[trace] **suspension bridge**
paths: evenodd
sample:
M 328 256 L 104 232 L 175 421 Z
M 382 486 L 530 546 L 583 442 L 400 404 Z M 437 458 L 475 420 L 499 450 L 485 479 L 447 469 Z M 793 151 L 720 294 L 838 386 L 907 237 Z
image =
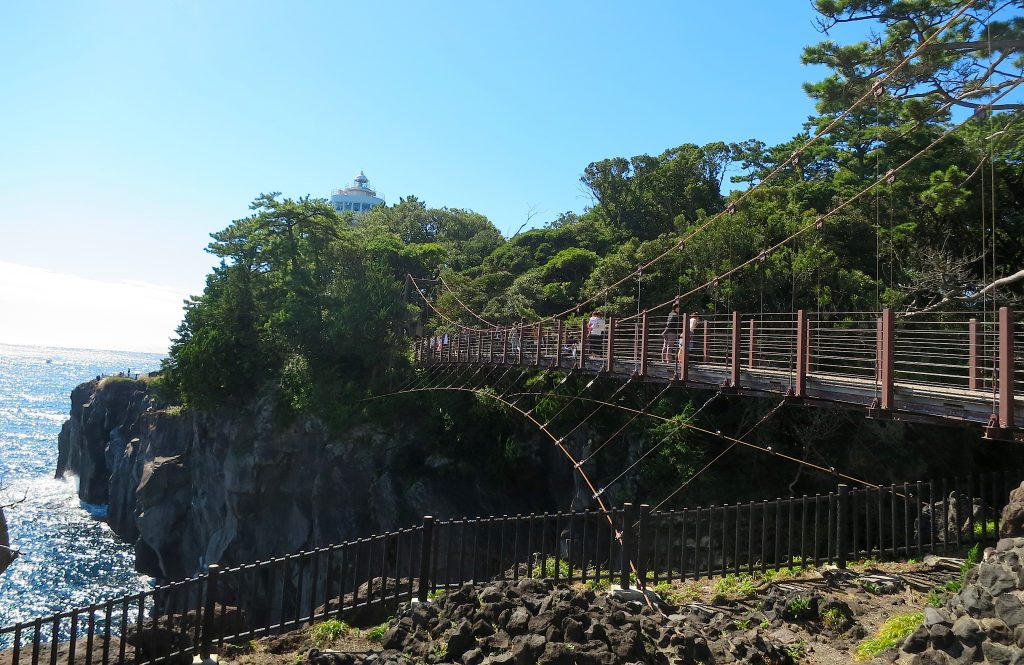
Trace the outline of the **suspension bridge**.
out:
M 984 426 L 986 438 L 1024 440 L 1024 324 L 1015 320 L 1013 309 L 1002 307 L 994 320 L 980 320 L 969 314 L 944 314 L 918 319 L 897 319 L 889 308 L 880 312 L 740 314 L 699 317 L 692 326 L 686 313 L 674 325 L 666 316 L 643 314 L 618 321 L 609 317 L 602 335 L 589 335 L 585 322 L 578 327 L 560 320 L 423 337 L 415 342 L 415 359 L 421 365 L 515 366 L 602 375 L 624 381 L 670 383 L 689 388 L 719 390 L 740 395 L 782 395 L 805 405 L 861 409 L 871 418 Z M 679 337 L 668 327 L 677 325 Z

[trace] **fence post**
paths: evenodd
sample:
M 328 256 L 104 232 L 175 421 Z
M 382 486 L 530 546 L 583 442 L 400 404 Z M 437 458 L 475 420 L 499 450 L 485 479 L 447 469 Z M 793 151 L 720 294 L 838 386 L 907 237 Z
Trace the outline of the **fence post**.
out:
M 882 410 L 891 410 L 894 406 L 894 316 L 891 308 L 885 308 L 882 313 L 881 334 L 881 346 L 879 353 L 881 364 L 880 376 L 881 406 Z
M 976 318 L 970 318 L 968 326 L 969 364 L 969 390 L 979 390 L 978 369 L 978 327 Z
M 814 333 L 813 324 L 811 318 L 807 316 L 806 321 L 806 346 L 807 350 L 805 355 L 806 363 L 805 372 L 809 374 L 813 373 L 815 368 L 814 361 L 814 355 L 813 351 L 814 345 Z
M 756 320 L 752 318 L 749 323 L 749 338 L 748 361 L 748 368 L 752 370 L 755 368 L 756 330 Z
M 630 562 L 635 553 L 635 546 L 633 528 L 636 516 L 636 512 L 634 504 L 630 503 L 623 503 L 623 519 L 621 527 L 621 549 L 620 572 L 620 588 L 625 589 L 630 589 Z
M 417 600 L 424 603 L 428 598 L 428 594 L 431 584 L 431 558 L 433 550 L 433 536 L 434 516 L 423 516 L 420 558 L 419 583 L 417 593 Z
M 639 589 L 646 589 L 647 569 L 647 549 L 649 541 L 649 532 L 651 525 L 651 505 L 642 503 L 639 507 L 639 522 L 637 540 L 637 558 L 636 562 L 637 572 L 637 585 Z
M 1009 429 L 1014 427 L 1014 338 L 1013 333 L 1014 323 L 1013 310 L 1008 307 L 999 307 L 999 400 L 998 404 L 1000 427 Z
M 794 365 L 795 373 L 795 387 L 794 391 L 796 397 L 801 397 L 805 396 L 806 390 L 806 372 L 807 364 L 806 360 L 807 352 L 807 335 L 806 316 L 804 310 L 800 309 L 797 313 L 796 330 L 796 356 Z
M 565 345 L 565 325 L 563 320 L 558 319 L 557 332 L 556 349 L 554 363 L 554 368 L 561 368 L 563 349 Z
M 200 656 L 203 661 L 209 661 L 211 656 L 214 637 L 214 629 L 216 598 L 218 594 L 218 579 L 221 568 L 218 564 L 209 564 L 206 588 L 206 595 L 204 601 L 202 621 L 202 631 L 200 641 Z
M 837 567 L 844 570 L 847 566 L 848 543 L 847 545 L 847 528 L 850 522 L 849 507 L 849 487 L 845 484 L 838 484 L 838 493 L 836 515 L 836 532 L 837 536 L 836 553 Z
M 692 344 L 692 334 L 690 328 L 690 314 L 685 312 L 682 316 L 682 322 L 681 361 L 679 364 L 679 372 L 677 378 L 684 383 L 688 380 L 690 357 L 690 347 Z
M 609 374 L 614 370 L 614 343 L 615 333 L 614 320 L 612 317 L 608 317 L 607 324 L 607 339 L 606 350 L 607 352 L 605 365 L 605 369 Z
M 542 352 L 543 328 L 543 323 L 538 323 L 536 327 L 536 350 L 535 348 L 536 353 L 534 361 L 534 366 L 539 367 L 541 363 Z
M 649 347 L 648 335 L 649 319 L 647 310 L 644 310 L 642 314 L 640 329 L 641 338 L 639 348 L 638 371 L 638 375 L 642 377 L 647 376 L 647 359 Z
M 523 352 L 525 340 L 525 318 L 521 318 L 518 330 L 517 341 L 517 365 L 522 366 L 523 364 Z
M 701 321 L 703 349 L 702 350 L 702 362 L 707 362 L 709 354 L 708 323 L 706 320 Z
M 588 322 L 585 318 L 582 323 L 581 329 L 580 350 L 578 362 L 581 370 L 586 368 L 585 359 L 586 355 L 589 351 L 588 346 L 589 338 L 588 340 L 589 327 Z
M 732 313 L 731 330 L 731 353 L 730 364 L 731 362 L 730 381 L 731 387 L 735 388 L 739 386 L 740 350 L 740 317 L 739 312 L 735 311 Z

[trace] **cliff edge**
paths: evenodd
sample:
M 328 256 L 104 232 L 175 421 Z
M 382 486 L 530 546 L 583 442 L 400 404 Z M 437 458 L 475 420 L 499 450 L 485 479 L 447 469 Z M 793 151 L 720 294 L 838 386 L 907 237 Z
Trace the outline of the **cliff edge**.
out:
M 180 579 L 201 572 L 207 564 L 236 565 L 416 524 L 425 513 L 442 516 L 534 511 L 570 501 L 575 484 L 570 470 L 550 463 L 540 441 L 526 442 L 534 467 L 547 469 L 546 492 L 520 492 L 492 481 L 470 460 L 452 459 L 430 449 L 429 438 L 411 423 L 355 425 L 340 435 L 331 435 L 315 417 L 304 417 L 285 427 L 274 423 L 271 398 L 258 399 L 236 410 L 211 413 L 161 406 L 144 381 L 111 378 L 83 383 L 73 391 L 71 413 L 59 436 L 58 477 L 77 475 L 81 501 L 108 505 L 107 522 L 120 537 L 135 544 L 137 570 L 162 580 Z

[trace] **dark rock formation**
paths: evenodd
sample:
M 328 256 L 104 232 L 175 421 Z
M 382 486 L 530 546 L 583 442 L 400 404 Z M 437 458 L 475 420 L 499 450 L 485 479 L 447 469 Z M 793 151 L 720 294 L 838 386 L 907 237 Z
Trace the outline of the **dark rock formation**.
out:
M 904 665 L 924 665 L 932 663 L 1024 663 L 1024 565 L 1024 537 L 1001 538 L 995 549 L 989 549 L 976 570 L 969 572 L 959 593 L 948 600 L 944 608 L 926 608 L 924 622 L 903 644 L 898 662 Z
M 410 605 L 401 611 L 382 638 L 383 651 L 365 656 L 311 651 L 306 662 L 316 665 L 391 665 L 418 659 L 430 663 L 460 663 L 464 665 L 602 665 L 690 663 L 699 664 L 740 662 L 767 665 L 787 665 L 794 661 L 782 644 L 755 629 L 742 629 L 719 612 L 689 611 L 685 614 L 668 615 L 646 603 L 566 586 L 554 586 L 550 580 L 524 579 L 517 582 L 495 582 L 481 589 L 468 585 L 442 596 L 435 603 Z
M 108 379 L 81 384 L 72 393 L 72 411 L 60 434 L 57 475 L 77 474 L 81 500 L 108 506 L 107 521 L 118 535 L 135 544 L 138 570 L 162 580 L 180 579 L 203 571 L 207 564 L 236 565 L 416 524 L 425 513 L 443 516 L 533 511 L 568 505 L 575 490 L 572 470 L 551 460 L 551 449 L 538 439 L 520 443 L 551 479 L 550 494 L 520 492 L 488 482 L 473 460 L 456 460 L 428 448 L 427 437 L 410 422 L 396 423 L 389 429 L 379 425 L 357 425 L 340 435 L 331 435 L 317 418 L 307 417 L 283 427 L 274 420 L 272 398 L 259 399 L 236 410 L 211 413 L 163 408 L 140 380 Z
M 1024 537 L 1024 482 L 1021 485 L 1010 492 L 1008 504 L 1003 508 L 1000 530 L 1000 536 L 1004 538 L 1017 537 Z
M 0 507 L 0 574 L 13 562 L 16 557 L 16 552 L 10 548 L 9 537 L 6 520 L 2 507 Z

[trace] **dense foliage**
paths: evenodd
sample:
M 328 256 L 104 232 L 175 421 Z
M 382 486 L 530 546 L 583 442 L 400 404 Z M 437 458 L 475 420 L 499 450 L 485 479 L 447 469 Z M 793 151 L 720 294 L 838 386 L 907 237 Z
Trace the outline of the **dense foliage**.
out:
M 205 408 L 226 406 L 272 387 L 282 418 L 309 411 L 339 425 L 361 417 L 384 418 L 359 401 L 408 378 L 410 336 L 427 331 L 455 331 L 452 321 L 471 326 L 533 320 L 573 308 L 582 299 L 598 296 L 599 306 L 614 315 L 630 314 L 696 288 L 830 212 L 822 229 L 798 237 L 738 273 L 688 297 L 683 307 L 692 311 L 790 311 L 794 306 L 829 311 L 850 311 L 892 306 L 905 313 L 946 306 L 986 308 L 983 285 L 1024 268 L 1024 115 L 1008 103 L 930 145 L 965 117 L 945 101 L 968 90 L 971 105 L 994 99 L 1006 86 L 979 80 L 976 69 L 987 61 L 1014 62 L 1013 50 L 991 51 L 978 45 L 977 27 L 961 25 L 920 65 L 848 114 L 837 127 L 792 160 L 791 153 L 856 101 L 928 33 L 950 16 L 956 3 L 818 1 L 825 26 L 856 20 L 876 20 L 881 31 L 876 41 L 842 46 L 829 41 L 805 49 L 804 60 L 833 67 L 834 74 L 805 88 L 819 111 L 791 141 L 772 147 L 754 139 L 736 144 L 680 145 L 655 156 L 604 159 L 585 166 L 581 180 L 594 202 L 581 214 L 566 212 L 544 225 L 505 239 L 483 215 L 467 210 L 430 208 L 413 196 L 354 217 L 318 200 L 262 195 L 252 205 L 253 214 L 215 234 L 208 250 L 222 259 L 201 295 L 190 300 L 166 365 L 166 386 L 184 404 Z M 452 446 L 475 450 L 481 441 L 503 442 L 493 454 L 511 464 L 517 459 L 514 420 L 453 422 L 446 411 L 454 398 L 441 395 L 437 432 Z M 694 437 L 673 435 L 638 476 L 647 487 L 663 487 L 695 470 L 709 453 Z M 791 416 L 761 430 L 809 454 L 816 442 L 834 435 L 845 419 Z M 669 418 L 693 412 L 685 393 L 658 398 L 645 388 L 629 399 Z M 646 273 L 605 294 L 606 289 L 728 207 L 733 212 L 721 216 Z M 534 410 L 557 425 L 580 419 L 591 407 L 540 400 Z M 425 309 L 405 275 L 444 278 L 427 292 L 444 317 Z M 738 434 L 766 410 L 754 402 L 732 410 L 730 430 Z M 1021 18 L 989 22 L 1002 43 L 1020 36 Z M 661 440 L 665 424 L 635 422 L 629 430 L 643 441 Z M 595 431 L 615 431 L 624 423 L 621 414 L 601 413 L 589 423 Z M 723 178 L 731 168 L 736 187 L 759 186 L 732 209 L 745 190 L 722 193 Z M 1021 294 L 1019 283 L 999 292 L 1000 303 L 1013 302 Z M 550 390 L 553 377 L 537 377 L 538 391 Z M 884 183 L 868 194 L 853 198 L 881 177 Z M 613 388 L 597 385 L 596 395 L 614 395 Z M 616 447 L 609 469 L 627 453 Z

